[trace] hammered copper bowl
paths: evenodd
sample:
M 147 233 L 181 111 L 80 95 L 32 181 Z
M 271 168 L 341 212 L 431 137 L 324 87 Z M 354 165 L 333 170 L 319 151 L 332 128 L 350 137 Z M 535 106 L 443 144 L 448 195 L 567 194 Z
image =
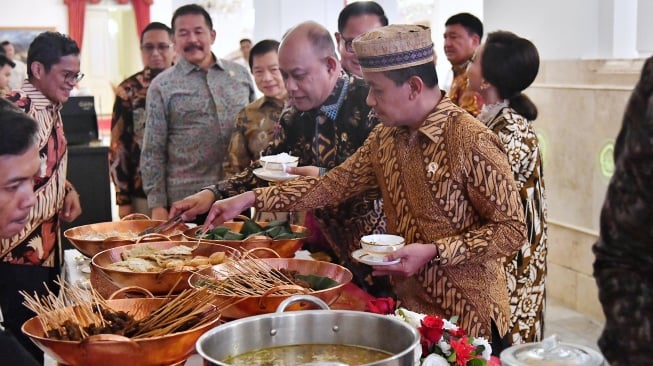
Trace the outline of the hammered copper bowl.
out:
M 238 250 L 230 247 L 217 244 L 202 242 L 203 243 L 184 241 L 169 241 L 165 242 L 155 242 L 127 245 L 102 251 L 94 256 L 91 261 L 92 270 L 96 271 L 100 271 L 108 277 L 110 281 L 119 287 L 125 287 L 132 286 L 144 288 L 155 295 L 164 295 L 181 291 L 190 287 L 188 281 L 192 273 L 190 270 L 178 270 L 168 269 L 158 272 L 136 272 L 115 270 L 107 267 L 111 264 L 122 260 L 121 253 L 139 246 L 147 245 L 156 250 L 168 249 L 175 246 L 182 245 L 195 248 L 192 252 L 195 255 L 209 256 L 213 253 L 218 252 L 226 252 L 226 257 L 234 260 L 240 258 L 241 254 Z
M 290 225 L 292 232 L 305 234 L 303 238 L 272 240 L 271 238 L 260 235 L 255 236 L 242 240 L 217 240 L 201 239 L 201 242 L 206 242 L 225 245 L 241 250 L 247 251 L 255 249 L 264 248 L 270 249 L 277 253 L 280 258 L 293 258 L 296 252 L 301 249 L 306 238 L 310 234 L 308 228 L 296 225 Z M 197 236 L 201 229 L 199 228 L 191 228 L 184 231 L 183 235 L 187 240 L 194 241 L 198 240 Z M 238 221 L 226 222 L 221 225 L 228 227 L 231 231 L 238 232 L 242 229 L 243 222 Z M 264 251 L 256 251 L 255 255 L 261 258 L 274 258 L 278 257 L 272 253 Z M 269 222 L 257 222 L 261 227 L 265 227 Z
M 327 289 L 316 291 L 301 289 L 298 285 L 294 288 L 280 288 L 286 292 L 279 294 L 273 287 L 266 295 L 241 297 L 223 295 L 214 292 L 216 299 L 215 304 L 230 303 L 228 307 L 221 309 L 222 316 L 229 319 L 237 319 L 255 315 L 271 313 L 275 311 L 281 302 L 294 294 L 288 291 L 295 291 L 312 295 L 321 299 L 330 305 L 336 301 L 340 295 L 344 286 L 352 281 L 352 273 L 346 268 L 339 265 L 327 262 L 312 260 L 280 258 L 259 259 L 265 262 L 270 268 L 296 270 L 300 274 L 328 277 L 336 281 L 338 285 Z M 208 277 L 218 279 L 223 278 L 224 265 L 220 264 L 200 271 L 190 276 L 189 281 L 190 285 L 196 288 L 200 282 Z M 310 303 L 299 303 L 291 306 L 288 310 L 304 310 L 312 308 Z M 253 259 L 243 259 L 241 263 Z
M 134 235 L 165 222 L 162 220 L 138 219 L 136 220 L 126 220 L 114 222 L 105 222 L 85 225 L 69 229 L 64 232 L 64 236 L 70 241 L 72 245 L 84 255 L 90 258 L 101 251 L 129 244 L 134 244 L 140 239 Z M 181 240 L 183 237 L 183 231 L 189 228 L 185 223 L 178 223 L 170 229 L 162 232 L 157 236 L 151 234 L 151 239 L 144 237 L 140 241 L 157 240 L 155 241 L 168 240 Z M 97 234 L 104 235 L 112 235 L 104 239 L 87 239 Z
M 170 365 L 181 363 L 193 353 L 197 339 L 204 333 L 219 324 L 219 317 L 194 329 L 162 336 L 140 339 L 132 339 L 117 335 L 109 334 L 103 334 L 91 336 L 81 341 L 66 341 L 47 338 L 43 328 L 37 316 L 30 319 L 23 324 L 22 330 L 37 346 L 60 364 L 85 366 L 92 365 L 137 365 L 141 366 Z M 126 311 L 139 320 L 161 306 L 166 298 L 140 298 L 134 299 L 107 300 L 107 302 L 112 309 Z M 212 305 L 207 305 L 207 309 Z

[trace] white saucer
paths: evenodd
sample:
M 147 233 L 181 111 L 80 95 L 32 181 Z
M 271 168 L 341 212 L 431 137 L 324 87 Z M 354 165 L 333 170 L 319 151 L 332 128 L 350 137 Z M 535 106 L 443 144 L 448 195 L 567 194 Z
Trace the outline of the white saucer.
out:
M 280 182 L 289 180 L 294 179 L 299 177 L 299 175 L 295 175 L 284 172 L 278 172 L 267 170 L 263 168 L 258 168 L 252 171 L 258 177 L 265 180 L 275 182 Z
M 385 254 L 374 254 L 367 252 L 362 249 L 359 249 L 352 252 L 352 257 L 356 260 L 362 263 L 374 266 L 387 265 L 395 264 L 400 263 L 400 259 L 396 259 L 392 261 L 384 261 Z

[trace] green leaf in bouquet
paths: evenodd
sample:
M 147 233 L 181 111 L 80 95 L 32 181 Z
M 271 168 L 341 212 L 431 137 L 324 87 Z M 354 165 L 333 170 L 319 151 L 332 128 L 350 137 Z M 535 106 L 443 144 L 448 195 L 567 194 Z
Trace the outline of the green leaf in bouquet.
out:
M 484 359 L 474 358 L 476 359 L 472 359 L 467 362 L 466 366 L 485 366 L 487 365 L 487 361 Z
M 323 276 L 309 275 L 304 275 L 298 274 L 294 276 L 298 279 L 308 282 L 313 290 L 318 291 L 334 287 L 338 285 L 338 282 L 328 277 Z
M 226 232 L 223 237 L 224 240 L 242 240 L 245 238 L 245 234 L 241 233 L 237 233 L 230 230 Z
M 251 234 L 260 232 L 264 229 L 254 221 L 252 220 L 245 220 L 241 228 L 240 233 L 245 235 L 244 236 L 244 237 L 248 236 Z

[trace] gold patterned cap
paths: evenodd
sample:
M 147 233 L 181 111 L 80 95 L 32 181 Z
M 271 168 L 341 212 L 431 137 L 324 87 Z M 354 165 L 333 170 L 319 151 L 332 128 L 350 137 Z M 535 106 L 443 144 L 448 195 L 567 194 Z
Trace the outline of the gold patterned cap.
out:
M 434 61 L 433 44 L 429 27 L 417 25 L 394 24 L 374 29 L 354 39 L 353 46 L 362 70 L 370 72 L 379 72 L 406 68 Z

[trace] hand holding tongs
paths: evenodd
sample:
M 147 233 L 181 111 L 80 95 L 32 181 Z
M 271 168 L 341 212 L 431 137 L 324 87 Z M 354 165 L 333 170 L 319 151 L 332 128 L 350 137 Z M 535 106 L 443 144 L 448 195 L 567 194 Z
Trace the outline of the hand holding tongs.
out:
M 181 214 L 176 216 L 175 216 L 160 224 L 156 226 L 149 228 L 138 233 L 138 237 L 149 234 L 162 232 L 168 230 L 181 222 L 182 222 Z

